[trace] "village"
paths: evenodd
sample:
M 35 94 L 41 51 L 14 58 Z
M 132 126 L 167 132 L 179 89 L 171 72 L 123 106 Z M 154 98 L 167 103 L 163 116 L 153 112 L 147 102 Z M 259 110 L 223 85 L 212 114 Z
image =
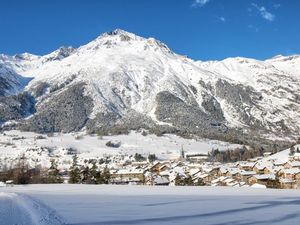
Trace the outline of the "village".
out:
M 74 183 L 97 184 L 130 185 L 149 185 L 182 186 L 219 186 L 242 187 L 270 188 L 289 189 L 300 189 L 300 153 L 299 149 L 300 145 L 296 145 L 293 151 L 289 150 L 285 150 L 285 154 L 289 151 L 287 159 L 280 159 L 280 152 L 277 157 L 266 151 L 263 156 L 250 159 L 246 161 L 241 161 L 230 163 L 210 162 L 207 154 L 192 154 L 186 153 L 182 150 L 177 158 L 166 160 L 158 160 L 154 154 L 145 157 L 137 153 L 134 155 L 121 155 L 107 156 L 99 160 L 91 159 L 78 159 L 78 155 L 73 155 L 73 165 L 68 169 L 59 169 L 53 160 L 50 168 L 41 170 L 41 178 L 35 183 Z M 19 175 L 13 175 L 18 170 L 14 169 L 8 179 L 4 179 L 8 172 L 1 171 L 0 176 L 0 186 L 12 186 L 14 182 L 14 176 L 17 179 L 24 179 Z M 26 177 L 30 178 L 38 169 L 24 168 L 18 173 L 25 174 L 24 171 L 33 171 Z M 92 171 L 94 166 L 95 174 L 99 171 L 100 182 L 92 181 L 97 179 Z
M 223 163 L 210 157 L 209 153 L 195 152 L 178 146 L 177 153 L 172 155 L 167 158 L 162 158 L 150 152 L 146 153 L 138 152 L 129 154 L 118 150 L 117 154 L 110 154 L 106 153 L 101 156 L 93 157 L 85 157 L 81 154 L 77 154 L 77 150 L 70 148 L 56 148 L 42 147 L 32 144 L 29 139 L 20 138 L 13 137 L 16 144 L 28 139 L 28 146 L 23 153 L 9 160 L 5 158 L 0 159 L 2 163 L 0 174 L 0 186 L 11 186 L 15 184 L 58 183 L 105 184 L 122 185 L 139 185 L 192 186 L 219 186 L 242 187 L 272 188 L 285 189 L 300 189 L 300 144 L 292 146 L 291 148 L 278 152 L 264 152 L 263 156 L 251 158 L 247 160 L 227 163 Z M 114 142 L 108 141 L 106 145 L 111 152 L 115 149 L 119 149 L 119 145 L 115 146 Z M 44 139 L 38 139 L 40 141 L 46 140 Z M 34 137 L 34 141 L 38 138 Z
M 127 162 L 118 168 L 110 167 L 110 184 L 117 184 L 162 185 L 179 186 L 183 185 L 208 186 L 255 187 L 268 188 L 295 189 L 300 188 L 300 154 L 299 149 L 289 156 L 287 161 L 283 161 L 279 159 L 274 159 L 270 158 L 271 153 L 266 152 L 263 157 L 258 157 L 245 161 L 239 161 L 234 163 L 222 164 L 218 162 L 207 162 L 207 156 L 203 155 L 189 155 L 182 152 L 178 159 L 163 161 L 155 161 L 151 163 L 148 161 L 124 160 Z

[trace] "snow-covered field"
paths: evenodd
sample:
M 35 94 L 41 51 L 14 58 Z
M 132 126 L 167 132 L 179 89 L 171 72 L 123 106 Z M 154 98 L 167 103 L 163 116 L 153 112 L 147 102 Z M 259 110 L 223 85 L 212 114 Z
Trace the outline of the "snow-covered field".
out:
M 247 225 L 266 224 L 295 225 L 299 223 L 300 217 L 300 190 L 280 190 L 245 188 L 211 187 L 173 187 L 143 186 L 67 185 L 31 185 L 27 186 L 18 186 L 0 189 L 0 225 L 68 225 L 94 225 L 143 224 L 166 225 L 176 224 L 181 225 Z
M 132 132 L 128 135 L 109 136 L 105 136 L 100 139 L 96 136 L 83 135 L 83 133 L 69 134 L 58 133 L 51 137 L 44 135 L 44 139 L 40 139 L 36 138 L 39 134 L 29 132 L 11 131 L 7 131 L 7 132 L 0 134 L 0 159 L 14 159 L 19 155 L 26 151 L 26 157 L 40 160 L 40 164 L 47 166 L 49 163 L 49 155 L 56 156 L 59 160 L 61 164 L 67 164 L 67 161 L 71 161 L 71 155 L 67 155 L 66 148 L 72 148 L 76 150 L 80 158 L 87 159 L 101 157 L 109 155 L 134 155 L 136 152 L 144 155 L 153 154 L 162 159 L 168 159 L 178 157 L 182 147 L 186 153 L 206 153 L 214 148 L 217 148 L 223 150 L 241 147 L 240 145 L 232 144 L 224 142 L 212 140 L 202 140 L 186 139 L 173 135 L 166 135 L 159 137 L 152 135 L 143 136 L 139 133 Z M 107 141 L 120 142 L 120 148 L 114 148 L 106 146 Z M 41 147 L 47 147 L 53 149 L 53 152 L 35 150 Z

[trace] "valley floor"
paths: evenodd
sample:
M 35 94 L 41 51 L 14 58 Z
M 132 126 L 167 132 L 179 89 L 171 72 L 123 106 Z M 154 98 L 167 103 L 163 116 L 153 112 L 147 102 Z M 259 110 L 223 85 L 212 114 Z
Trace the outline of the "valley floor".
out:
M 245 225 L 268 224 L 293 225 L 298 224 L 300 217 L 300 190 L 281 190 L 246 188 L 214 187 L 193 187 L 125 186 L 98 185 L 35 185 L 8 187 L 0 188 L 0 225 L 98 225 L 139 224 L 168 225 L 172 224 L 185 225 Z

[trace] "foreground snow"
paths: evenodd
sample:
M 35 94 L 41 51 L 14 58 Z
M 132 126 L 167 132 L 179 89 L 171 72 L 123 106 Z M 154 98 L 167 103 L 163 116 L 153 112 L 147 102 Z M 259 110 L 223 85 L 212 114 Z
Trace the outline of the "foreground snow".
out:
M 29 186 L 18 186 L 11 188 L 1 188 L 3 192 L 0 196 L 0 225 L 20 224 L 33 225 L 47 225 L 67 224 L 72 225 L 145 224 L 165 225 L 170 224 L 190 225 L 203 224 L 227 225 L 232 224 L 239 225 L 262 224 L 298 224 L 300 218 L 299 199 L 300 190 L 278 190 L 246 188 L 202 187 L 157 187 L 135 186 L 104 186 L 82 185 L 31 185 Z

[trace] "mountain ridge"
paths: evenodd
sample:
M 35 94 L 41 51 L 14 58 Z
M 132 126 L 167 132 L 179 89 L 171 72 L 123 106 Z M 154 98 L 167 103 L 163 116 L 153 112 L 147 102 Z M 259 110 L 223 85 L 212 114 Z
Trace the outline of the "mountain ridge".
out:
M 2 98 L 9 98 L 13 95 L 23 91 L 29 93 L 35 100 L 33 104 L 34 110 L 21 120 L 19 116 L 14 119 L 2 120 L 4 128 L 14 120 L 18 128 L 38 132 L 53 132 L 57 131 L 70 132 L 85 129 L 89 132 L 100 132 L 108 133 L 115 129 L 122 133 L 130 129 L 152 129 L 161 132 L 179 132 L 183 134 L 189 134 L 222 139 L 227 136 L 236 141 L 243 141 L 245 135 L 255 136 L 259 139 L 294 139 L 299 136 L 300 106 L 300 74 L 297 69 L 300 68 L 300 57 L 296 55 L 292 56 L 280 56 L 262 61 L 240 57 L 230 58 L 220 61 L 196 61 L 172 52 L 165 44 L 152 38 L 147 39 L 125 31 L 117 29 L 111 32 L 106 32 L 87 44 L 77 48 L 63 47 L 45 56 L 24 55 L 29 59 L 1 56 L 0 61 L 1 68 L 8 68 L 14 73 L 29 80 L 24 88 L 17 88 L 2 92 Z M 6 113 L 11 112 L 9 104 L 0 105 L 0 118 L 5 118 Z M 0 76 L 5 77 L 11 76 L 4 71 Z

